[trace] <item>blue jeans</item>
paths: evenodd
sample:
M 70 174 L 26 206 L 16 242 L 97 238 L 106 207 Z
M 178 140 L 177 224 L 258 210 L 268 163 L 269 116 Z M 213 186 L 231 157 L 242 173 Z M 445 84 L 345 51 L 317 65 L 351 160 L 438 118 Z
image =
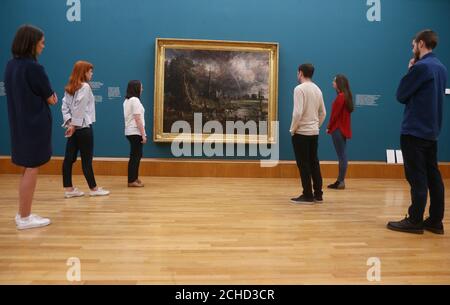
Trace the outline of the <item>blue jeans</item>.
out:
M 346 139 L 341 132 L 339 128 L 332 132 L 332 138 L 339 162 L 339 175 L 337 180 L 340 182 L 344 182 L 347 170 L 348 164 L 348 160 L 346 150 Z

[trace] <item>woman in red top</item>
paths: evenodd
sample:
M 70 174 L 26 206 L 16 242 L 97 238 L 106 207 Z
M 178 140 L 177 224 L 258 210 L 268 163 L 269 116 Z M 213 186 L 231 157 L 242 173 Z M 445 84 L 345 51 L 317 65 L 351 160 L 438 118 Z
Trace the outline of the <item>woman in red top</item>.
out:
M 352 135 L 351 128 L 351 114 L 354 109 L 352 94 L 350 88 L 348 79 L 344 75 L 338 74 L 333 81 L 333 86 L 338 94 L 332 105 L 332 111 L 329 123 L 327 129 L 327 133 L 331 134 L 339 161 L 339 175 L 336 182 L 328 186 L 328 188 L 335 189 L 345 189 L 345 177 L 348 164 L 348 160 L 346 150 L 346 145 L 347 139 L 350 139 Z

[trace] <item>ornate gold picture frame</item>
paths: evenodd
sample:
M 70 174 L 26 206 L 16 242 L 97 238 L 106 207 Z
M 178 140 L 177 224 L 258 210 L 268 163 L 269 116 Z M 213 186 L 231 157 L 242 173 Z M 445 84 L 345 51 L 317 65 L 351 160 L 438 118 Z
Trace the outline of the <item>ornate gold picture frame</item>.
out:
M 176 139 L 191 142 L 205 142 L 210 141 L 226 143 L 245 143 L 249 144 L 266 143 L 275 143 L 275 123 L 277 119 L 278 79 L 278 43 L 224 41 L 204 40 L 170 39 L 156 38 L 154 109 L 154 142 L 171 142 Z M 222 132 L 216 130 L 205 132 L 204 126 L 208 122 L 220 123 L 223 127 Z M 190 132 L 174 130 L 174 123 L 182 121 L 192 126 Z M 233 123 L 238 126 L 247 128 L 236 128 L 231 133 L 226 131 Z M 256 131 L 251 127 L 258 126 Z M 200 127 L 198 120 L 201 116 Z

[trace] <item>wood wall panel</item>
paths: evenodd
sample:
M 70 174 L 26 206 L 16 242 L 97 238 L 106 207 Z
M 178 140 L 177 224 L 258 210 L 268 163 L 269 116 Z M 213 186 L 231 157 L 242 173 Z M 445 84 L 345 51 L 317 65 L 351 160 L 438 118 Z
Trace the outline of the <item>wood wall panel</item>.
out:
M 278 165 L 274 167 L 261 167 L 259 161 L 247 160 L 207 160 L 203 159 L 199 160 L 185 159 L 158 159 L 142 159 L 140 167 L 140 175 L 145 176 L 178 177 L 230 177 L 253 178 L 293 178 L 298 177 L 298 171 L 294 161 L 280 161 Z M 350 162 L 347 177 L 350 178 L 371 178 L 404 179 L 404 174 L 403 164 L 387 164 L 383 162 Z M 127 176 L 127 158 L 94 158 L 94 171 L 96 175 L 121 176 Z M 62 166 L 62 157 L 54 157 L 50 162 L 40 168 L 40 174 L 60 175 Z M 21 172 L 20 168 L 12 164 L 9 156 L 4 156 L 0 158 L 0 174 L 17 174 Z M 325 178 L 332 178 L 337 177 L 338 171 L 337 162 L 329 161 L 323 161 L 321 164 L 322 176 Z M 450 178 L 450 163 L 446 162 L 440 164 L 441 173 L 444 178 Z M 78 175 L 82 174 L 81 163 L 79 159 L 74 166 L 73 174 Z

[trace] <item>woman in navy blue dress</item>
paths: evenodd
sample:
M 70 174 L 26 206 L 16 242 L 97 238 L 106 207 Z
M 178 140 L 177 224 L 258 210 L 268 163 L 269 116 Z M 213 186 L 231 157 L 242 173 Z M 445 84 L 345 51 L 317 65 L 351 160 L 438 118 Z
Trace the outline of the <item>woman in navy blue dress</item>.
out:
M 51 144 L 52 118 L 49 106 L 57 103 L 57 96 L 52 89 L 44 67 L 37 62 L 37 58 L 42 52 L 45 46 L 44 32 L 34 26 L 24 25 L 19 28 L 15 36 L 11 49 L 13 57 L 8 63 L 4 75 L 11 140 L 11 155 L 13 163 L 24 168 L 19 187 L 19 212 L 15 217 L 17 229 L 27 229 L 45 226 L 50 224 L 50 220 L 31 213 L 32 201 L 37 180 L 38 168 L 49 161 L 52 153 Z

